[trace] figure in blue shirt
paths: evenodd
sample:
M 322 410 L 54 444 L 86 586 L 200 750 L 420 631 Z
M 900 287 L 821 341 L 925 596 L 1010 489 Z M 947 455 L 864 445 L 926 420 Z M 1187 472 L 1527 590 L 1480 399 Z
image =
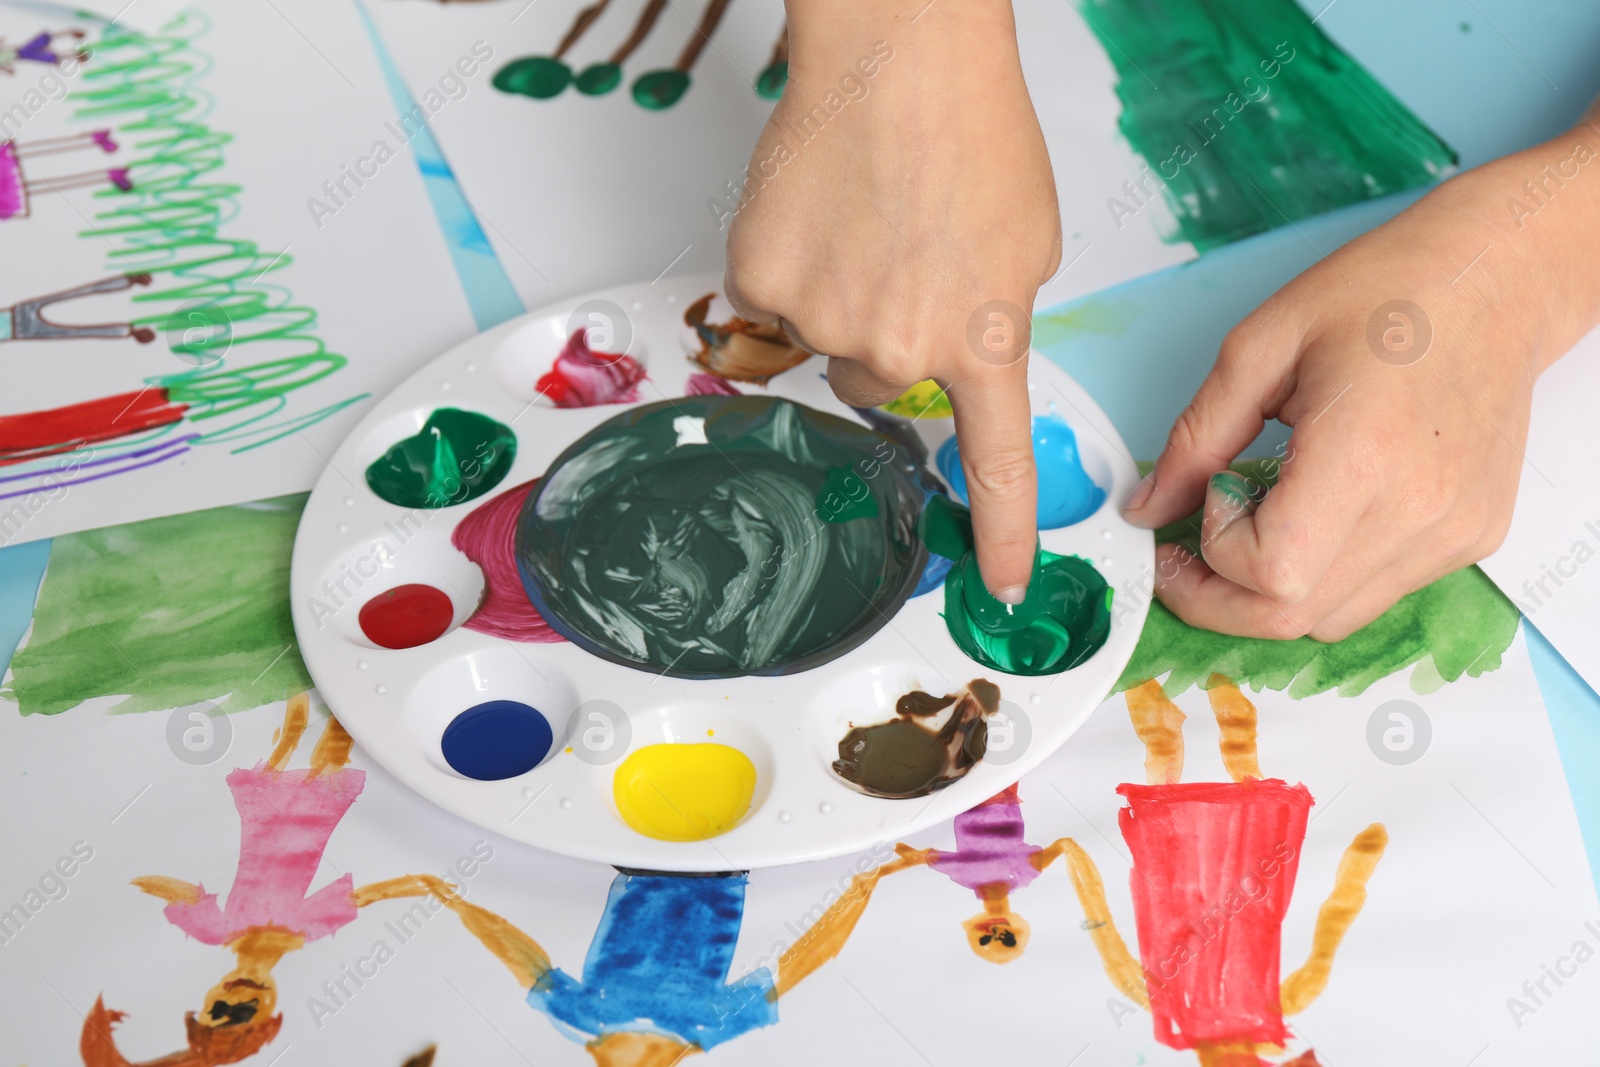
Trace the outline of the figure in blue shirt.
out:
M 855 876 L 847 889 L 800 939 L 779 957 L 776 974 L 762 966 L 729 983 L 728 978 L 742 919 L 747 879 L 745 872 L 699 875 L 667 874 L 619 869 L 579 979 L 554 966 L 541 946 L 507 920 L 461 898 L 449 884 L 432 875 L 412 876 L 418 894 L 433 893 L 457 914 L 465 927 L 507 966 L 527 991 L 529 1005 L 548 1015 L 561 1032 L 584 1045 L 601 1067 L 668 1067 L 684 1057 L 777 1021 L 777 999 L 842 949 L 882 875 L 911 866 L 899 857 L 878 868 Z

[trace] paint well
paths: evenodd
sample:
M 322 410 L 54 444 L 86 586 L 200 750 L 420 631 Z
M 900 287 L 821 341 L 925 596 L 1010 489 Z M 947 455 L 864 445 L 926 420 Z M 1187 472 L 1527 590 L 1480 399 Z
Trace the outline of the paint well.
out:
M 860 791 L 873 796 L 896 799 L 924 796 L 960 780 L 985 754 L 987 746 L 987 719 L 998 709 L 999 689 L 985 679 L 974 679 L 961 693 L 938 696 L 915 689 L 897 698 L 895 719 L 865 726 L 853 726 L 838 745 L 838 759 L 831 764 L 834 772 Z
M 1038 478 L 1037 519 L 1040 529 L 1057 529 L 1080 522 L 1094 514 L 1106 499 L 1106 491 L 1086 472 L 1074 431 L 1058 414 L 1036 416 L 1032 421 L 1033 446 Z M 937 465 L 952 494 L 963 503 L 968 503 L 967 484 L 959 453 L 958 439 L 952 437 L 939 448 Z
M 521 775 L 537 766 L 551 752 L 553 731 L 547 718 L 536 709 L 518 701 L 502 699 L 478 704 L 458 714 L 443 732 L 441 747 L 446 762 L 458 773 L 477 780 L 500 780 Z
M 1041 676 L 1065 671 L 1082 664 L 1103 646 L 1110 632 L 1112 591 L 1102 575 L 1086 560 L 1038 549 L 1025 601 L 1018 606 L 1006 605 L 992 597 L 983 583 L 974 551 L 970 513 L 958 504 L 937 495 L 928 501 L 919 530 L 930 551 L 957 560 L 945 581 L 945 617 L 948 633 L 965 654 L 984 665 L 1013 674 Z
M 629 827 L 646 836 L 665 841 L 698 841 L 717 836 L 733 828 L 749 810 L 757 779 L 755 766 L 742 751 L 726 745 L 709 742 L 688 744 L 661 743 L 640 748 L 623 761 L 613 777 L 613 796 L 620 817 Z
M 365 470 L 366 482 L 375 494 L 391 504 L 411 508 L 438 508 L 470 501 L 492 490 L 510 471 L 518 445 L 511 429 L 482 414 L 451 408 L 433 410 L 418 433 L 394 444 Z
M 707 294 L 685 308 L 684 321 L 696 336 L 700 347 L 690 356 L 704 371 L 723 379 L 764 385 L 773 377 L 810 358 L 810 353 L 797 345 L 776 325 L 760 324 L 735 316 L 719 324 L 706 321 L 716 294 Z
M 646 379 L 646 369 L 628 354 L 597 351 L 589 346 L 585 328 L 573 333 L 548 372 L 538 379 L 535 392 L 560 408 L 578 408 L 609 404 L 632 403 L 639 399 L 638 385 Z
M 358 623 L 363 634 L 380 647 L 391 649 L 406 649 L 428 644 L 449 631 L 454 615 L 454 606 L 449 596 L 435 587 L 419 583 L 398 586 L 380 593 L 362 605 L 358 617 Z

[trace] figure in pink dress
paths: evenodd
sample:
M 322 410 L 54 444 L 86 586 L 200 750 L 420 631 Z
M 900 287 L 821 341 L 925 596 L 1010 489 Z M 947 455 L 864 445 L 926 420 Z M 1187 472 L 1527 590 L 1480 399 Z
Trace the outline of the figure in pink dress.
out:
M 285 769 L 307 726 L 310 699 L 303 693 L 290 700 L 271 756 L 253 767 L 235 769 L 226 779 L 242 824 L 237 874 L 225 899 L 202 886 L 166 876 L 139 877 L 132 884 L 166 902 L 165 918 L 197 941 L 229 949 L 236 963 L 206 994 L 199 1011 L 185 1014 L 188 1048 L 137 1067 L 211 1067 L 239 1062 L 271 1043 L 283 1024 L 276 1011 L 278 994 L 272 971 L 282 957 L 312 941 L 331 936 L 356 918 L 358 908 L 374 901 L 421 894 L 413 876 L 357 888 L 348 873 L 313 891 L 312 885 L 329 839 L 364 787 L 365 772 L 347 766 L 353 741 L 331 715 L 305 769 Z M 100 998 L 85 1020 L 79 1047 L 86 1067 L 135 1067 L 117 1048 L 111 1032 L 124 1013 L 107 1009 Z
M 98 147 L 105 154 L 115 153 L 118 147 L 109 130 L 103 129 L 79 134 L 23 143 L 15 140 L 0 141 L 0 222 L 28 217 L 30 197 L 39 192 L 61 192 L 108 183 L 125 192 L 132 191 L 133 185 L 126 168 L 99 169 L 63 175 L 30 179 L 24 174 L 23 162 L 37 157 Z

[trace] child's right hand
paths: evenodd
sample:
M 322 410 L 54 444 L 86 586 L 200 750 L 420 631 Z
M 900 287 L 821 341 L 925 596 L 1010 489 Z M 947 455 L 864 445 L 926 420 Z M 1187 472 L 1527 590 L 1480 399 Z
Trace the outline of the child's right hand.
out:
M 751 158 L 749 195 L 730 227 L 726 292 L 737 312 L 757 322 L 781 322 L 800 345 L 829 356 L 828 379 L 838 397 L 855 407 L 884 404 L 918 381 L 933 378 L 949 391 L 968 484 L 979 565 L 988 588 L 1003 602 L 1020 604 L 1030 578 L 1036 545 L 1036 491 L 1026 374 L 1030 319 L 1035 292 L 1060 263 L 1061 237 L 1053 174 L 1022 76 L 1009 0 L 790 0 L 790 80 Z

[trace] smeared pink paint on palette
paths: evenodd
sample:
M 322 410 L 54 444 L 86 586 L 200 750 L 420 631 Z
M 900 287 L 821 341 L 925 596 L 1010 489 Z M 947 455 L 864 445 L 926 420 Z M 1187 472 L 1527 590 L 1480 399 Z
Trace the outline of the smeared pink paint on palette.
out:
M 535 479 L 495 497 L 473 510 L 452 532 L 452 544 L 480 568 L 485 581 L 485 595 L 477 611 L 463 625 L 468 629 L 509 640 L 532 643 L 556 643 L 565 639 L 550 627 L 528 600 L 514 559 L 514 542 L 518 517 L 529 494 L 539 482 Z

